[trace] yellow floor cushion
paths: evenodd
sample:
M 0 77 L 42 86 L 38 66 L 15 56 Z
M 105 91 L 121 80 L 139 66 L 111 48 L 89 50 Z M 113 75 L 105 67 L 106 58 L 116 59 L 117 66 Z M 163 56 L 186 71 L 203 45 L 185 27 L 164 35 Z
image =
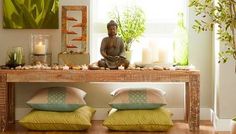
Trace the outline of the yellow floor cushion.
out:
M 112 109 L 109 114 L 109 116 L 105 120 L 103 123 L 104 126 L 108 127 L 108 129 L 120 131 L 166 131 L 173 126 L 173 123 L 170 117 L 171 115 L 169 111 L 164 108 L 157 108 L 159 109 L 149 110 L 116 110 Z
M 91 125 L 91 121 L 93 114 L 94 116 L 95 111 L 93 108 L 86 106 L 84 106 L 72 112 L 59 112 L 45 111 L 41 111 L 33 110 L 19 121 L 19 124 L 31 130 L 83 130 L 88 129 Z

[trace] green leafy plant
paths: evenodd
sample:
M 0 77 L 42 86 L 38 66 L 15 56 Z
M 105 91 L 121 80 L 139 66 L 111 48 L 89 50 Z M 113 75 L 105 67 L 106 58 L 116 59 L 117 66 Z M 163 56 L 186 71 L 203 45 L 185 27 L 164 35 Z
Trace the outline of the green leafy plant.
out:
M 230 57 L 233 57 L 235 61 L 236 59 L 236 43 L 235 39 L 236 19 L 236 7 L 235 9 L 236 1 L 234 0 L 220 0 L 216 3 L 214 3 L 214 0 L 190 0 L 189 7 L 191 7 L 195 10 L 196 14 L 196 16 L 201 16 L 201 18 L 196 20 L 195 19 L 195 23 L 192 28 L 199 32 L 210 30 L 213 30 L 214 24 L 218 24 L 217 25 L 218 28 L 217 33 L 219 37 L 218 39 L 223 43 L 226 49 L 219 52 L 219 58 L 220 58 L 219 62 L 221 62 L 226 63 Z M 206 21 L 206 17 L 211 19 L 211 21 Z
M 131 47 L 131 44 L 135 41 L 136 41 L 141 37 L 145 30 L 145 16 L 143 11 L 141 8 L 134 6 L 136 7 L 127 7 L 124 11 L 120 13 L 117 8 L 115 9 L 111 12 L 110 13 L 111 18 L 118 24 L 118 35 L 123 39 L 125 46 L 125 51 L 130 51 Z
M 13 67 L 13 68 L 17 66 L 23 65 L 25 64 L 24 59 L 23 49 L 20 47 L 15 47 L 17 48 L 13 48 L 10 52 L 9 50 L 8 57 L 8 63 L 7 61 L 6 66 L 11 67 L 9 68 Z
M 59 0 L 3 0 L 3 28 L 16 28 L 21 29 L 25 28 L 32 29 L 32 28 L 37 29 L 41 28 L 52 29 L 58 28 L 58 10 Z

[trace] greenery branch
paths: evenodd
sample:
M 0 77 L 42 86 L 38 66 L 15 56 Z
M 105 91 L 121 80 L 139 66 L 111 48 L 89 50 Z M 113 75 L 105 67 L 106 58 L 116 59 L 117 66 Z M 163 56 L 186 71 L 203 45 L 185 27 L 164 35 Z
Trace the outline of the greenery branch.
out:
M 117 8 L 116 8 L 112 11 L 109 14 L 112 19 L 118 24 L 118 36 L 119 36 L 123 39 L 125 46 L 125 51 L 130 51 L 131 47 L 131 45 L 134 41 L 138 41 L 139 37 L 141 37 L 145 30 L 145 16 L 143 10 L 140 8 L 135 6 L 133 7 L 128 7 L 121 13 L 119 12 Z
M 220 51 L 219 54 L 219 59 L 220 57 L 219 63 L 221 62 L 226 63 L 230 57 L 234 58 L 235 61 L 236 59 L 236 43 L 235 39 L 236 19 L 236 11 L 235 7 L 236 1 L 234 0 L 220 0 L 216 3 L 214 3 L 214 0 L 190 0 L 189 7 L 193 8 L 196 14 L 196 16 L 200 16 L 201 18 L 200 19 L 196 19 L 193 28 L 195 31 L 200 32 L 204 31 L 213 30 L 214 24 L 216 24 L 218 28 L 217 29 L 218 38 L 223 44 L 226 49 Z M 211 21 L 206 21 L 206 17 L 211 19 Z

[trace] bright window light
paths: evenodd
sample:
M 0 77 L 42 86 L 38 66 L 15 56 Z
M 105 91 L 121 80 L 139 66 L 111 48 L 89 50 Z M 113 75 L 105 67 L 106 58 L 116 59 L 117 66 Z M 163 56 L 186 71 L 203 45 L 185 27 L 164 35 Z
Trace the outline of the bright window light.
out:
M 176 22 L 177 18 L 177 13 L 181 11 L 182 12 L 184 12 L 185 6 L 185 0 L 94 0 L 94 13 L 96 14 L 94 19 L 96 19 L 94 21 L 98 22 L 102 22 L 110 20 L 109 17 L 108 13 L 114 9 L 117 8 L 121 11 L 126 7 L 133 6 L 135 6 L 134 5 L 142 8 L 145 13 L 147 22 Z
M 97 61 L 101 58 L 100 53 L 100 47 L 101 41 L 103 37 L 107 36 L 106 25 L 110 20 L 109 13 L 116 8 L 121 11 L 127 7 L 133 6 L 137 6 L 141 8 L 144 12 L 146 17 L 146 29 L 144 34 L 142 38 L 140 38 L 139 42 L 133 42 L 136 43 L 133 48 L 133 52 L 131 60 L 131 63 L 138 62 L 142 60 L 142 49 L 144 45 L 149 45 L 152 39 L 162 49 L 168 49 L 168 62 L 173 62 L 173 35 L 177 22 L 178 12 L 183 12 L 186 18 L 186 7 L 187 3 L 186 0 L 92 0 L 92 26 L 93 30 L 92 37 L 93 39 L 91 43 L 92 44 L 90 49 L 91 55 L 91 61 L 93 62 Z

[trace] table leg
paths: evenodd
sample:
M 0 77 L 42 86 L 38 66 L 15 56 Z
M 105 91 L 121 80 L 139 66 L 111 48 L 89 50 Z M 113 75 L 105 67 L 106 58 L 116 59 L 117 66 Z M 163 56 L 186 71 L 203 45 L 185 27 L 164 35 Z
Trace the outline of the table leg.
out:
M 190 94 L 189 89 L 190 91 L 189 86 L 189 82 L 188 82 L 186 83 L 185 84 L 185 91 L 184 106 L 185 111 L 184 118 L 185 122 L 188 122 L 189 118 L 190 107 L 188 106 L 190 106 L 189 102 L 190 104 L 190 97 L 189 92 Z
M 1 131 L 4 132 L 5 131 L 7 127 L 6 118 L 5 116 L 1 116 L 1 120 L 0 123 L 1 127 Z
M 198 75 L 191 75 L 190 78 L 190 80 L 187 87 L 190 89 L 188 89 L 189 95 L 189 109 L 188 120 L 190 131 L 197 131 L 199 130 L 200 120 L 200 76 Z
M 9 107 L 8 112 L 9 110 L 8 115 L 8 123 L 15 123 L 15 83 L 8 83 L 8 99 L 9 105 L 8 109 Z
M 8 92 L 6 78 L 6 74 L 0 74 L 0 125 L 1 131 L 5 131 L 7 127 L 8 123 Z

